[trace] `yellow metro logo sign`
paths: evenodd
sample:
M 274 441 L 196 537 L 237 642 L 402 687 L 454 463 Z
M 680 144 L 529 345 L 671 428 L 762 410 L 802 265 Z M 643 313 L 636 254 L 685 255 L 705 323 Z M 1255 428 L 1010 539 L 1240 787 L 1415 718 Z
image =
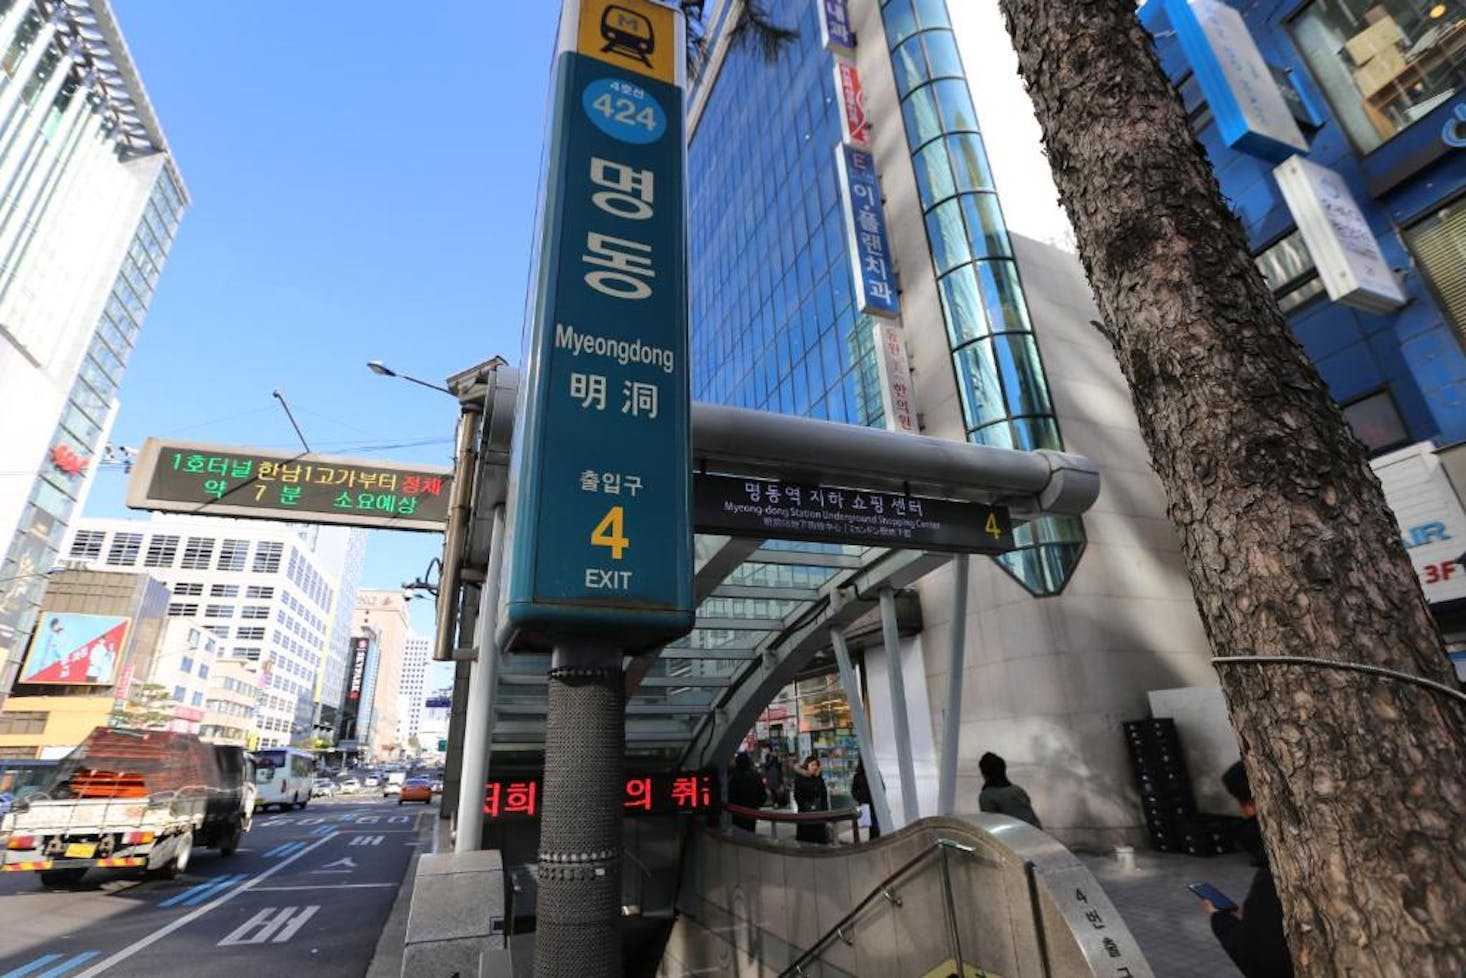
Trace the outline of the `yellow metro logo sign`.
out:
M 579 53 L 635 73 L 645 75 L 670 84 L 676 84 L 676 58 L 684 56 L 676 41 L 676 12 L 671 8 L 646 0 L 584 0 L 581 6 L 577 48 Z

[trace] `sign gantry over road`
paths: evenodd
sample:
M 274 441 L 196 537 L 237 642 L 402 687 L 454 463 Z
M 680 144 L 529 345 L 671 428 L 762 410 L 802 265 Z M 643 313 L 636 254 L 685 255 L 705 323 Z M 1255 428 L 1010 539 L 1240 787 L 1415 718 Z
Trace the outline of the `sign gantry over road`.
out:
M 441 531 L 447 520 L 451 469 L 439 466 L 409 465 L 366 459 L 266 450 L 149 438 L 138 455 L 128 485 L 126 503 L 130 508 L 182 513 L 417 531 Z

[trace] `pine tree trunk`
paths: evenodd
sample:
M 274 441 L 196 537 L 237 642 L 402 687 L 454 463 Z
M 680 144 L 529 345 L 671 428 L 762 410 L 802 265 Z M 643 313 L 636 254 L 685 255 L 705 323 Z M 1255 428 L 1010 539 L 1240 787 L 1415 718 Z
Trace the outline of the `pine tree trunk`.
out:
M 1250 257 L 1244 232 L 1223 202 L 1208 164 L 1135 16 L 1135 0 L 1001 0 L 1061 193 L 1113 347 L 1132 389 L 1137 414 L 1178 530 L 1202 621 L 1216 655 L 1305 655 L 1388 667 L 1455 686 L 1439 635 L 1365 455 L 1288 327 Z M 1290 947 L 1300 976 L 1461 976 L 1466 970 L 1466 723 L 1461 704 L 1416 686 L 1334 668 L 1221 662 L 1218 671 L 1247 764 L 1283 904 Z

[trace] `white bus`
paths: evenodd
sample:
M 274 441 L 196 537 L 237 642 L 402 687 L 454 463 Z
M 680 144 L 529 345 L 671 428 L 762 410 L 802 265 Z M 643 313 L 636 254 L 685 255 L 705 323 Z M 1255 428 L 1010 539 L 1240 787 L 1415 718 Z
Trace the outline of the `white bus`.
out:
M 258 750 L 253 754 L 256 771 L 255 778 L 258 794 L 255 807 L 259 811 L 273 805 L 283 811 L 292 805 L 303 810 L 310 800 L 316 768 L 314 756 L 310 752 L 296 748 L 284 747 Z

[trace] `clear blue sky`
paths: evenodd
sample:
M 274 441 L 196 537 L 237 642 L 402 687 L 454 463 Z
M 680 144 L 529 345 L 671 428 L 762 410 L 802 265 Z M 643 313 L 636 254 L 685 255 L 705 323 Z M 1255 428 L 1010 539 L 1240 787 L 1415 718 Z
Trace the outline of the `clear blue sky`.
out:
M 124 382 L 113 443 L 137 446 L 149 435 L 264 447 L 294 447 L 296 437 L 271 391 L 282 389 L 315 451 L 447 464 L 457 406 L 448 396 L 368 372 L 372 358 L 432 382 L 497 354 L 517 363 L 557 3 L 449 0 L 424 6 L 284 2 L 180 3 L 175 0 L 112 0 L 118 19 L 194 201 L 180 229 Z M 439 535 L 374 532 L 362 584 L 392 588 L 419 575 L 442 547 Z M 87 507 L 87 515 L 126 515 L 123 474 L 102 469 Z M 431 628 L 431 602 L 413 602 L 415 627 Z

